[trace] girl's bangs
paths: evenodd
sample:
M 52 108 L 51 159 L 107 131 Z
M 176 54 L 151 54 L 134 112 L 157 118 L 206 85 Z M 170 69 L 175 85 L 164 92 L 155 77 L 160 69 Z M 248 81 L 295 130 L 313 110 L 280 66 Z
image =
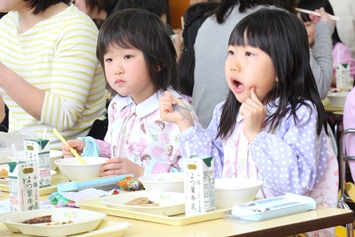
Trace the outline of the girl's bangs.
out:
M 268 51 L 269 43 L 269 37 L 266 33 L 270 30 L 270 26 L 266 22 L 262 22 L 258 20 L 253 20 L 249 19 L 249 21 L 241 21 L 234 29 L 232 33 L 229 41 L 229 45 L 244 46 L 249 46 L 261 49 L 263 51 L 269 54 L 269 49 Z M 269 29 L 269 30 L 265 30 L 265 29 Z

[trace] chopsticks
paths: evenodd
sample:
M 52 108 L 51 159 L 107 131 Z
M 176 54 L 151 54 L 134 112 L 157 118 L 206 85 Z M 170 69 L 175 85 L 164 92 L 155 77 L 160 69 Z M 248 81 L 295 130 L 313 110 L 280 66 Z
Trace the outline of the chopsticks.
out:
M 320 13 L 313 11 L 308 10 L 300 8 L 295 8 L 296 11 L 308 14 L 312 14 L 317 16 L 321 16 Z M 336 21 L 340 20 L 340 17 L 334 16 L 330 14 L 328 14 L 330 18 Z
M 173 104 L 172 106 L 174 110 L 178 111 L 187 121 L 188 119 L 188 117 L 181 111 L 184 110 L 190 112 L 192 111 L 190 109 L 183 106 L 177 104 Z
M 77 153 L 77 151 L 70 146 L 68 144 L 66 141 L 57 130 L 56 128 L 53 128 L 53 133 L 60 139 L 62 143 L 69 147 L 70 150 L 73 154 L 82 164 L 86 164 L 85 160 Z

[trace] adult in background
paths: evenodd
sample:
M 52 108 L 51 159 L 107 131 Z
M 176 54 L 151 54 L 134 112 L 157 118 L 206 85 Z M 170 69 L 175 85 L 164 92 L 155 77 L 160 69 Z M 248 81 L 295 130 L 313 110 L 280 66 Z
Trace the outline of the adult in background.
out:
M 106 83 L 102 69 L 96 57 L 96 49 L 98 30 L 93 21 L 75 6 L 70 4 L 70 0 L 18 0 L 16 1 L 1 1 L 0 11 L 8 13 L 0 21 L 0 76 L 0 92 L 3 100 L 9 109 L 9 132 L 25 131 L 39 138 L 43 136 L 44 130 L 46 129 L 46 138 L 51 140 L 51 149 L 60 149 L 61 142 L 52 132 L 52 128 L 57 128 L 66 139 L 74 138 L 87 135 L 95 119 L 104 119 L 106 111 L 105 106 L 106 101 L 105 94 Z M 0 109 L 4 109 L 3 105 Z

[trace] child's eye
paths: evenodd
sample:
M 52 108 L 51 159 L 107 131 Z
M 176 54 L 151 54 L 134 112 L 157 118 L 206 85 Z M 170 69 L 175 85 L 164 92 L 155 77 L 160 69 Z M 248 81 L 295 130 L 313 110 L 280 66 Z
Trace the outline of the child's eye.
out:
M 234 51 L 230 50 L 228 50 L 228 55 L 234 55 Z
M 254 55 L 250 52 L 245 52 L 245 56 L 251 56 Z
M 129 59 L 133 57 L 132 55 L 126 55 L 125 54 L 124 59 Z
M 106 62 L 112 62 L 112 58 L 107 58 L 103 60 Z

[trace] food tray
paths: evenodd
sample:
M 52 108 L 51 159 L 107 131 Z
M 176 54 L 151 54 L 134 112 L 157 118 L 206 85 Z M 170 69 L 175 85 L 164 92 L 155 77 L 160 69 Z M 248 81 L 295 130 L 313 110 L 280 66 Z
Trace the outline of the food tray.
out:
M 210 220 L 222 218 L 224 213 L 231 209 L 221 209 L 211 212 L 189 216 L 185 216 L 185 214 L 182 214 L 174 216 L 166 216 L 162 214 L 155 214 L 121 209 L 109 207 L 101 202 L 100 198 L 95 198 L 97 199 L 92 199 L 81 201 L 78 204 L 81 209 L 91 210 L 105 213 L 108 215 L 140 220 L 158 223 L 176 226 L 188 225 L 189 224 L 207 221 Z
M 105 220 L 102 220 L 98 227 L 94 230 L 90 232 L 78 234 L 76 235 L 70 235 L 73 237 L 100 237 L 113 236 L 120 237 L 124 236 L 127 230 L 132 227 L 132 225 L 126 222 L 120 222 L 120 223 L 112 221 L 107 220 L 103 219 Z M 13 233 L 2 223 L 0 223 L 0 236 L 7 237 L 17 237 L 28 236 L 21 233 Z
M 66 182 L 70 181 L 63 175 L 62 175 L 59 169 L 56 170 L 57 174 L 51 176 L 51 179 L 52 185 L 48 187 L 40 188 L 40 196 L 47 195 L 57 191 L 57 184 Z M 5 179 L 0 179 L 0 190 L 5 192 L 9 192 L 8 178 Z M 7 164 L 5 165 L 0 165 L 0 169 L 1 169 L 8 166 Z

